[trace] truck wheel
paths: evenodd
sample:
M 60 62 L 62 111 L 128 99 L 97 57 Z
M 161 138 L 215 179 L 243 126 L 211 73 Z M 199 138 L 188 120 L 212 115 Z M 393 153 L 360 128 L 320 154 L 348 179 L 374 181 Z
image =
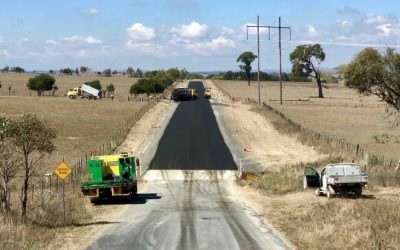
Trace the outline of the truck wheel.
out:
M 355 195 L 357 198 L 361 198 L 362 196 L 362 187 L 358 187 L 355 191 Z

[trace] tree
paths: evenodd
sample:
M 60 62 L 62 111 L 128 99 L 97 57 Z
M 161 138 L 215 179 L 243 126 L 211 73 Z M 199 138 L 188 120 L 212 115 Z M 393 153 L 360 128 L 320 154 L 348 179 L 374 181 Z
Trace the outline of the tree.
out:
M 65 69 L 61 69 L 60 72 L 62 74 L 71 75 L 75 72 L 70 68 L 63 68 Z
M 55 79 L 55 78 L 47 74 L 41 74 L 33 78 L 30 78 L 27 84 L 28 89 L 30 90 L 37 91 L 38 96 L 40 96 L 45 92 L 43 91 L 48 91 L 53 90 L 54 85 L 56 80 Z
M 137 68 L 135 74 L 137 78 L 142 78 L 144 75 L 143 71 L 141 69 Z
M 75 70 L 75 75 L 79 75 L 79 69 L 77 67 Z
M 165 90 L 165 86 L 162 82 L 161 80 L 154 78 L 151 78 L 147 79 L 139 79 L 136 83 L 131 86 L 130 90 L 130 94 L 141 94 L 146 93 L 148 96 L 152 93 L 161 93 Z
M 5 73 L 8 72 L 9 72 L 10 68 L 7 64 L 1 71 Z
M 128 67 L 126 71 L 126 73 L 127 73 L 129 77 L 134 77 L 135 73 L 134 69 L 132 67 Z
M 112 74 L 114 75 L 118 74 L 118 71 L 117 70 L 113 70 Z
M 251 72 L 252 69 L 251 64 L 251 63 L 258 57 L 251 52 L 244 52 L 237 58 L 237 62 L 240 63 L 242 63 L 242 65 L 239 65 L 239 68 L 246 74 L 248 81 L 248 86 L 250 86 Z
M 374 95 L 378 97 L 396 110 L 400 112 L 400 54 L 395 52 L 393 48 L 387 48 L 385 54 L 380 54 L 376 49 L 370 48 L 366 48 L 359 53 L 350 63 L 341 67 L 339 71 L 342 78 L 346 86 L 357 90 L 360 94 L 367 95 Z
M 113 94 L 115 90 L 115 88 L 113 84 L 111 82 L 110 84 L 106 86 L 106 90 L 108 94 L 109 95 Z
M 320 44 L 315 44 L 313 45 L 301 45 L 297 46 L 295 50 L 290 54 L 290 60 L 292 64 L 292 72 L 304 74 L 305 76 L 315 78 L 317 82 L 318 90 L 318 98 L 324 98 L 322 88 L 321 77 L 319 69 L 319 64 L 325 60 L 325 54 Z
M 21 67 L 17 66 L 18 67 L 13 67 L 9 70 L 12 72 L 20 73 L 24 73 L 25 71 L 26 70 Z
M 85 82 L 85 84 L 90 86 L 98 90 L 101 90 L 102 88 L 101 84 L 99 80 L 95 80 L 90 82 Z
M 9 192 L 9 188 L 11 181 L 15 178 L 20 161 L 15 152 L 11 142 L 10 133 L 10 121 L 3 117 L 0 117 L 0 204 L 4 213 L 8 213 L 10 210 Z
M 180 78 L 180 72 L 178 68 L 171 68 L 166 71 L 166 75 L 174 81 L 175 81 Z
M 83 74 L 87 72 L 88 71 L 88 67 L 84 66 L 81 66 L 79 70 L 81 74 Z
M 25 219 L 27 210 L 28 192 L 31 177 L 35 174 L 40 160 L 47 154 L 51 154 L 55 149 L 54 141 L 56 137 L 56 133 L 54 129 L 50 128 L 46 123 L 35 116 L 31 114 L 26 114 L 11 123 L 10 130 L 10 138 L 15 150 L 17 154 L 21 155 L 24 178 L 22 189 L 21 208 L 21 215 L 22 219 Z
M 111 69 L 105 69 L 103 72 L 103 73 L 106 77 L 110 77 L 112 72 L 111 73 Z

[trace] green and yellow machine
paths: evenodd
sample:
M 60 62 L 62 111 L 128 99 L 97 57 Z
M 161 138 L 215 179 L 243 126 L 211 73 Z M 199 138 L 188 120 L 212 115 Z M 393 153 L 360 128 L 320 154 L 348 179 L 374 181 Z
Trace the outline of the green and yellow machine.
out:
M 89 180 L 81 185 L 81 188 L 84 195 L 91 198 L 106 199 L 116 196 L 126 196 L 133 198 L 137 193 L 137 171 L 140 167 L 139 159 L 133 156 L 129 156 L 128 154 L 118 154 L 114 155 L 93 156 L 90 160 L 87 161 L 87 170 L 89 174 Z

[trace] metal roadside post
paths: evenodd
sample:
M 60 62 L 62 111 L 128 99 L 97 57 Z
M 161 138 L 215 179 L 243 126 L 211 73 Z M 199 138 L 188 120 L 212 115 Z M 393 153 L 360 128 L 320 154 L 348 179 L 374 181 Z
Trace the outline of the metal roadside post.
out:
M 63 218 L 63 222 L 65 225 L 65 182 L 66 178 L 70 175 L 72 171 L 70 167 L 66 164 L 63 162 L 61 162 L 54 171 L 58 177 L 62 180 L 62 202 Z

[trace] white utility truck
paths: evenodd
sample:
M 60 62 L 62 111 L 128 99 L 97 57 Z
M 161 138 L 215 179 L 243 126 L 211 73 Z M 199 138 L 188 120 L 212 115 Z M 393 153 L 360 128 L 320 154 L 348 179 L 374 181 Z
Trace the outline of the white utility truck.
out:
M 346 194 L 344 195 L 352 194 L 358 197 L 362 196 L 362 189 L 368 182 L 368 178 L 367 174 L 363 171 L 361 166 L 353 163 L 336 163 L 334 164 L 329 164 L 323 168 L 320 174 L 314 169 L 310 167 L 306 167 L 304 173 L 304 188 L 313 187 L 318 187 L 315 191 L 316 195 L 325 195 L 330 199 L 332 195 L 339 194 Z

